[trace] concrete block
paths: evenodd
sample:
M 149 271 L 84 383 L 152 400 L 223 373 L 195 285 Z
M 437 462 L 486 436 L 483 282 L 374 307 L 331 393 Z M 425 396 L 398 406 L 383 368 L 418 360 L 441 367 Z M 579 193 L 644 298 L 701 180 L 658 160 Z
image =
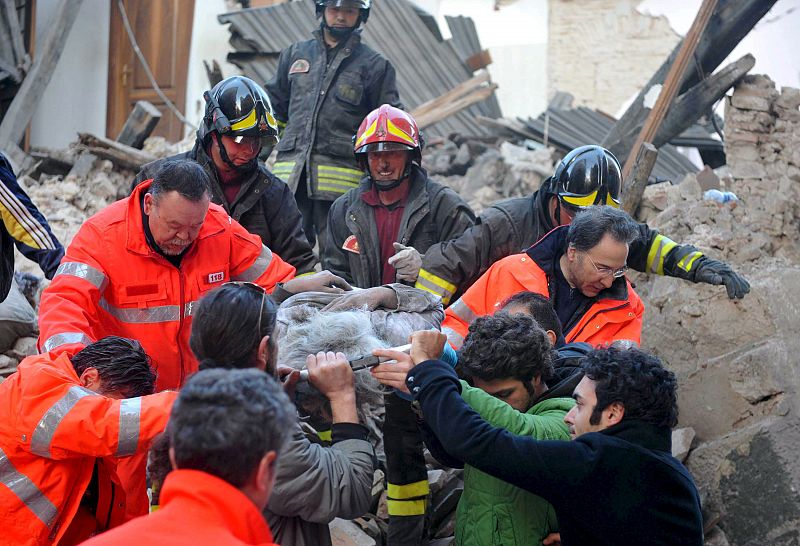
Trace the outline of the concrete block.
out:
M 672 455 L 682 462 L 686 460 L 696 434 L 693 428 L 688 427 L 672 430 Z
M 333 546 L 377 546 L 376 541 L 362 530 L 356 523 L 338 518 L 336 518 L 328 525 L 331 533 L 331 539 Z

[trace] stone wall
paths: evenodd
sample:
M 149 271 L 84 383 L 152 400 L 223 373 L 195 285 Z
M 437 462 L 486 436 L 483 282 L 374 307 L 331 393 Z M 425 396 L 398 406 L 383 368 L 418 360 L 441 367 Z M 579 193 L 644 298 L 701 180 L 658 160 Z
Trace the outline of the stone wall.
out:
M 693 244 L 712 257 L 725 260 L 749 279 L 753 291 L 741 301 L 728 300 L 722 287 L 694 285 L 676 279 L 656 277 L 638 279 L 637 288 L 646 303 L 643 344 L 663 358 L 679 377 L 680 426 L 692 426 L 698 435 L 686 463 L 701 489 L 707 519 L 720 518 L 714 543 L 740 546 L 800 544 L 800 398 L 800 334 L 800 116 L 800 90 L 786 87 L 779 92 L 766 76 L 748 76 L 736 89 L 726 105 L 725 125 L 726 147 L 730 177 L 723 178 L 723 189 L 734 191 L 741 201 L 722 204 L 704 200 L 698 183 L 692 176 L 678 186 L 648 187 L 647 204 L 658 212 L 648 223 L 676 241 Z
M 679 41 L 680 36 L 672 30 L 666 18 L 643 15 L 635 9 L 641 0 L 549 0 L 548 67 L 548 97 L 558 90 L 570 93 L 575 97 L 575 104 L 596 108 L 613 115 L 644 86 Z

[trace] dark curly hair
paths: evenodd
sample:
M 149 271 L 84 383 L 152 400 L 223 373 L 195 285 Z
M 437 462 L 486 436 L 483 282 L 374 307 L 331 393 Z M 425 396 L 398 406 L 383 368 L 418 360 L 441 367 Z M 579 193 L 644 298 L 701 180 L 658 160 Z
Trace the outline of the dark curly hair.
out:
M 596 382 L 597 403 L 590 418 L 590 424 L 598 424 L 603 410 L 613 403 L 620 402 L 624 408 L 624 419 L 636 419 L 656 426 L 673 428 L 678 422 L 677 391 L 677 383 L 674 373 L 664 367 L 660 359 L 639 349 L 622 349 L 611 347 L 593 351 L 586 356 L 582 363 L 582 368 L 587 377 Z
M 547 334 L 531 316 L 520 314 L 510 315 L 502 311 L 492 316 L 482 316 L 474 320 L 469 327 L 469 332 L 459 353 L 459 365 L 461 373 L 467 377 L 476 377 L 483 380 L 490 380 L 512 378 L 520 380 L 527 386 L 536 376 L 541 376 L 542 381 L 549 379 L 553 372 L 554 353 Z

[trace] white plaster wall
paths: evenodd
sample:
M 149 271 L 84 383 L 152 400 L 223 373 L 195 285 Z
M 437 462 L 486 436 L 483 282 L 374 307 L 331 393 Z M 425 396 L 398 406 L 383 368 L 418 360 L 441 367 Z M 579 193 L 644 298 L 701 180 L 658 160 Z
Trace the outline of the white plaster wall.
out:
M 55 148 L 63 148 L 77 139 L 77 132 L 89 132 L 100 135 L 105 135 L 106 119 L 110 5 L 109 0 L 84 0 L 49 84 L 36 110 L 31 123 L 31 145 Z M 51 25 L 58 23 L 53 20 L 56 9 L 61 0 L 37 0 L 36 17 L 36 43 L 40 48 Z
M 187 86 L 185 114 L 186 118 L 195 125 L 199 124 L 203 117 L 205 105 L 203 98 L 203 92 L 209 89 L 209 81 L 203 63 L 204 59 L 211 65 L 211 60 L 217 60 L 222 70 L 223 76 L 228 77 L 240 73 L 239 69 L 225 61 L 227 54 L 233 50 L 229 43 L 230 34 L 227 25 L 221 25 L 217 19 L 217 15 L 228 12 L 226 5 L 224 0 L 195 0 L 195 11 L 193 23 L 191 46 L 187 78 Z M 193 131 L 187 127 L 187 134 Z

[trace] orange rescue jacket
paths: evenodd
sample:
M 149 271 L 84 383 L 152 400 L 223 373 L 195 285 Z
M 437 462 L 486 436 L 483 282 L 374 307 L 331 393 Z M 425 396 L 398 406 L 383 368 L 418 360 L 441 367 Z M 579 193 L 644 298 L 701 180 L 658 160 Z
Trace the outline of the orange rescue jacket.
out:
M 130 197 L 114 203 L 85 222 L 75 236 L 51 284 L 43 293 L 41 299 L 39 351 L 74 351 L 109 334 L 138 340 L 143 346 L 157 372 L 157 390 L 180 388 L 189 374 L 197 370 L 198 364 L 189 346 L 189 340 L 193 307 L 204 293 L 230 280 L 255 282 L 271 292 L 277 283 L 289 280 L 295 276 L 295 269 L 265 247 L 258 236 L 250 234 L 217 205 L 211 204 L 198 237 L 183 257 L 178 269 L 148 245 L 144 231 L 140 199 L 150 184 L 150 179 L 138 185 Z
M 0 385 L 0 519 L 3 523 L 0 543 L 20 545 L 52 544 L 58 542 L 77 512 L 82 497 L 89 483 L 96 459 L 128 456 L 147 449 L 152 438 L 164 430 L 176 392 L 167 392 L 148 396 L 118 400 L 99 395 L 82 387 L 67 355 L 46 354 L 29 357 L 21 362 L 17 371 Z
M 159 510 L 147 516 L 137 518 L 121 526 L 87 541 L 83 546 L 128 546 L 155 545 L 162 546 L 209 545 L 219 546 L 250 545 L 274 546 L 271 532 L 261 512 L 252 501 L 239 490 L 227 482 L 210 474 L 195 470 L 174 470 L 166 478 L 160 498 L 161 502 Z
M 461 347 L 468 332 L 469 325 L 476 317 L 493 314 L 507 298 L 519 292 L 530 291 L 551 298 L 548 274 L 537 261 L 544 251 L 549 263 L 558 258 L 564 253 L 558 250 L 566 232 L 564 227 L 554 229 L 526 252 L 509 256 L 496 262 L 465 292 L 463 296 L 447 309 L 445 319 L 442 324 L 442 332 L 446 334 L 451 345 L 457 349 Z M 570 330 L 564 332 L 566 342 L 587 342 L 594 346 L 602 346 L 617 340 L 628 340 L 640 343 L 644 305 L 627 279 L 614 281 L 616 290 L 602 292 L 590 308 L 584 313 Z

